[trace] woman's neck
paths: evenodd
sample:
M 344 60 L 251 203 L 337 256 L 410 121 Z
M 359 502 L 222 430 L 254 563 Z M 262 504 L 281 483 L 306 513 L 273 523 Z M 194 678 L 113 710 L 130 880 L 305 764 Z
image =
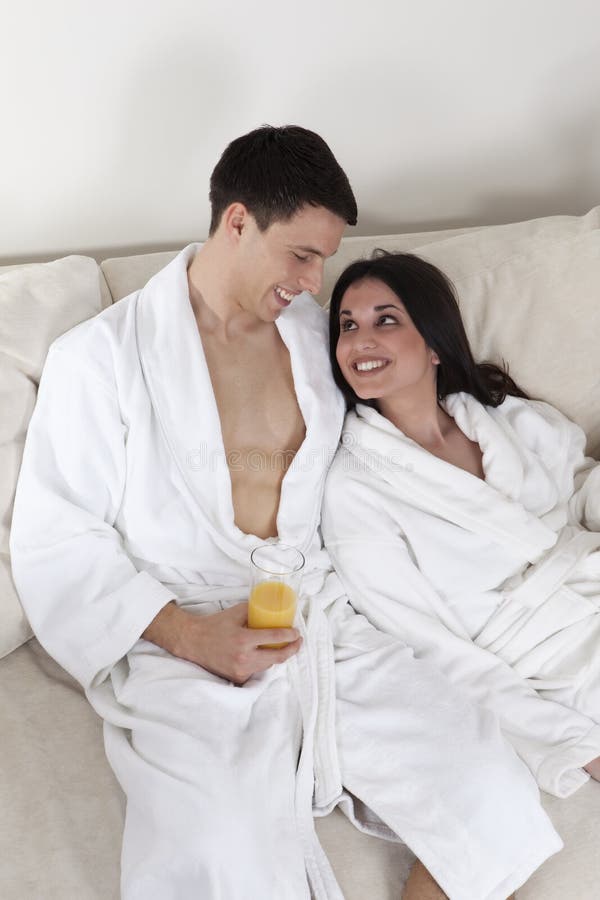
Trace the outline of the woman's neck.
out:
M 383 400 L 377 401 L 376 406 L 379 412 L 388 419 L 409 438 L 428 450 L 434 452 L 445 444 L 447 436 L 456 428 L 454 421 L 438 403 L 436 396 L 428 392 L 425 396 L 416 395 L 390 398 Z

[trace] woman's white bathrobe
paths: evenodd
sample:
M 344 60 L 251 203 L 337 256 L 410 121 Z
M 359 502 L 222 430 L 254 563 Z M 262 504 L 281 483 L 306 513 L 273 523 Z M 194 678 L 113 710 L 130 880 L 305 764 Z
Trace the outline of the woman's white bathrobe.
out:
M 84 685 L 90 702 L 104 719 L 107 755 L 128 797 L 122 869 L 122 897 L 132 900 L 293 900 L 340 898 L 341 894 L 314 832 L 313 806 L 323 815 L 339 801 L 351 815 L 352 798 L 342 793 L 342 783 L 371 809 L 362 827 L 393 839 L 400 835 L 424 861 L 453 900 L 502 900 L 561 844 L 540 806 L 535 781 L 500 733 L 495 717 L 471 704 L 437 672 L 396 639 L 378 632 L 351 609 L 321 547 L 318 525 L 325 475 L 336 449 L 343 420 L 343 404 L 332 382 L 326 348 L 326 317 L 310 297 L 298 296 L 276 323 L 288 350 L 307 435 L 284 478 L 277 521 L 279 538 L 305 552 L 303 647 L 297 656 L 238 687 L 139 638 L 160 609 L 171 599 L 201 615 L 247 599 L 249 554 L 259 540 L 235 527 L 229 474 L 215 401 L 188 295 L 186 269 L 197 248 L 191 245 L 142 289 L 58 340 L 50 350 L 27 440 L 15 505 L 11 543 L 14 578 L 35 632 L 48 651 Z
M 326 482 L 322 535 L 353 606 L 378 627 L 405 640 L 420 658 L 434 663 L 477 702 L 498 714 L 503 730 L 535 775 L 540 786 L 556 796 L 568 796 L 589 777 L 580 767 L 600 754 L 600 602 L 600 465 L 584 457 L 585 438 L 581 429 L 545 403 L 509 397 L 497 408 L 485 407 L 466 393 L 446 397 L 443 405 L 470 440 L 480 443 L 485 481 L 434 456 L 407 437 L 374 409 L 361 404 L 347 414 L 341 446 Z

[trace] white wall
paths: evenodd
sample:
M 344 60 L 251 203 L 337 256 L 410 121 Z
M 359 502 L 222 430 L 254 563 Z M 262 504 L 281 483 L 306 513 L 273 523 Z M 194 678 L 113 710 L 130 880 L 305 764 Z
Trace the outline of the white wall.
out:
M 66 251 L 117 250 L 180 244 L 207 234 L 207 182 L 212 167 L 228 140 L 263 122 L 303 124 L 322 133 L 349 174 L 361 208 L 358 233 L 389 232 L 423 227 L 498 222 L 559 212 L 580 213 L 600 201 L 600 3 L 596 0 L 334 0 L 103 0 L 102 4 L 73 0 L 4 0 L 0 24 L 0 262 L 55 255 Z

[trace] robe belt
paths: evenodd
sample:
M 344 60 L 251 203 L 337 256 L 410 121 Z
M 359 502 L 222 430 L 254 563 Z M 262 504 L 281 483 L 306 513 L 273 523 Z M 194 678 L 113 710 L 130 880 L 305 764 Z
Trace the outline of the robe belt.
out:
M 306 621 L 306 637 L 314 662 L 314 675 L 318 696 L 314 744 L 314 804 L 316 808 L 325 807 L 339 797 L 342 789 L 335 728 L 336 716 L 336 695 L 334 649 L 326 609 L 337 596 L 341 588 L 338 579 L 331 571 L 328 554 L 322 558 L 327 565 L 322 569 L 313 571 L 303 580 L 302 588 L 312 599 L 305 607 Z
M 582 559 L 590 553 L 600 548 L 600 533 L 580 531 L 572 536 L 565 536 L 543 561 L 531 567 L 519 585 L 512 588 L 506 585 L 503 591 L 504 600 L 474 640 L 476 644 L 489 651 L 497 654 L 517 670 L 525 677 L 530 675 L 529 669 L 533 665 L 530 651 L 565 625 L 579 621 L 593 610 L 593 605 L 581 597 L 578 611 L 572 606 L 573 592 L 563 598 L 557 597 L 557 604 L 540 621 L 537 611 L 562 589 L 567 590 L 563 584 Z M 548 645 L 544 652 L 550 654 L 552 649 Z
M 333 655 L 326 616 L 318 603 L 308 604 L 307 622 L 298 614 L 295 623 L 304 638 L 304 646 L 288 663 L 291 681 L 294 685 L 302 716 L 303 738 L 296 779 L 295 803 L 297 828 L 304 851 L 305 861 L 312 896 L 317 900 L 344 900 L 330 864 L 316 835 L 313 813 L 313 790 L 315 805 L 319 805 L 318 795 L 328 795 L 333 791 L 338 797 L 341 792 L 341 779 L 335 744 L 335 680 L 332 668 Z
M 515 588 L 504 589 L 503 593 L 506 599 L 515 601 L 524 608 L 536 609 L 550 596 L 561 587 L 582 559 L 600 548 L 600 532 L 579 531 L 565 542 L 558 545 L 540 562 L 531 566 L 521 583 Z

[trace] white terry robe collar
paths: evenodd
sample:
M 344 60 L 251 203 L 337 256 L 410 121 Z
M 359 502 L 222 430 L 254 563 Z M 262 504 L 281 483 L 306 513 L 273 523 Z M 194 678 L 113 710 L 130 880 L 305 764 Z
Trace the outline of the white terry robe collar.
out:
M 523 482 L 526 458 L 499 416 L 466 393 L 449 395 L 443 403 L 446 409 L 469 439 L 478 442 L 482 450 L 485 481 L 431 454 L 405 435 L 375 409 L 361 404 L 347 414 L 342 441 L 347 450 L 360 459 L 362 465 L 373 470 L 399 493 L 404 501 L 476 533 L 486 533 L 495 540 L 532 563 L 556 543 L 556 533 L 535 516 L 531 515 L 517 499 Z
M 150 397 L 164 436 L 187 486 L 197 502 L 198 511 L 217 544 L 230 556 L 245 564 L 258 539 L 243 532 L 235 525 L 230 476 L 224 449 L 220 419 L 200 337 L 189 298 L 187 269 L 200 245 L 191 244 L 145 286 L 137 298 L 136 323 L 139 356 Z M 282 312 L 276 323 L 279 332 L 289 351 L 296 394 L 306 428 L 306 436 L 283 480 L 277 523 L 279 539 L 306 550 L 313 539 L 319 515 L 324 478 L 338 442 L 343 420 L 343 401 L 333 382 L 327 351 L 327 319 L 309 295 L 299 295 L 288 309 Z

